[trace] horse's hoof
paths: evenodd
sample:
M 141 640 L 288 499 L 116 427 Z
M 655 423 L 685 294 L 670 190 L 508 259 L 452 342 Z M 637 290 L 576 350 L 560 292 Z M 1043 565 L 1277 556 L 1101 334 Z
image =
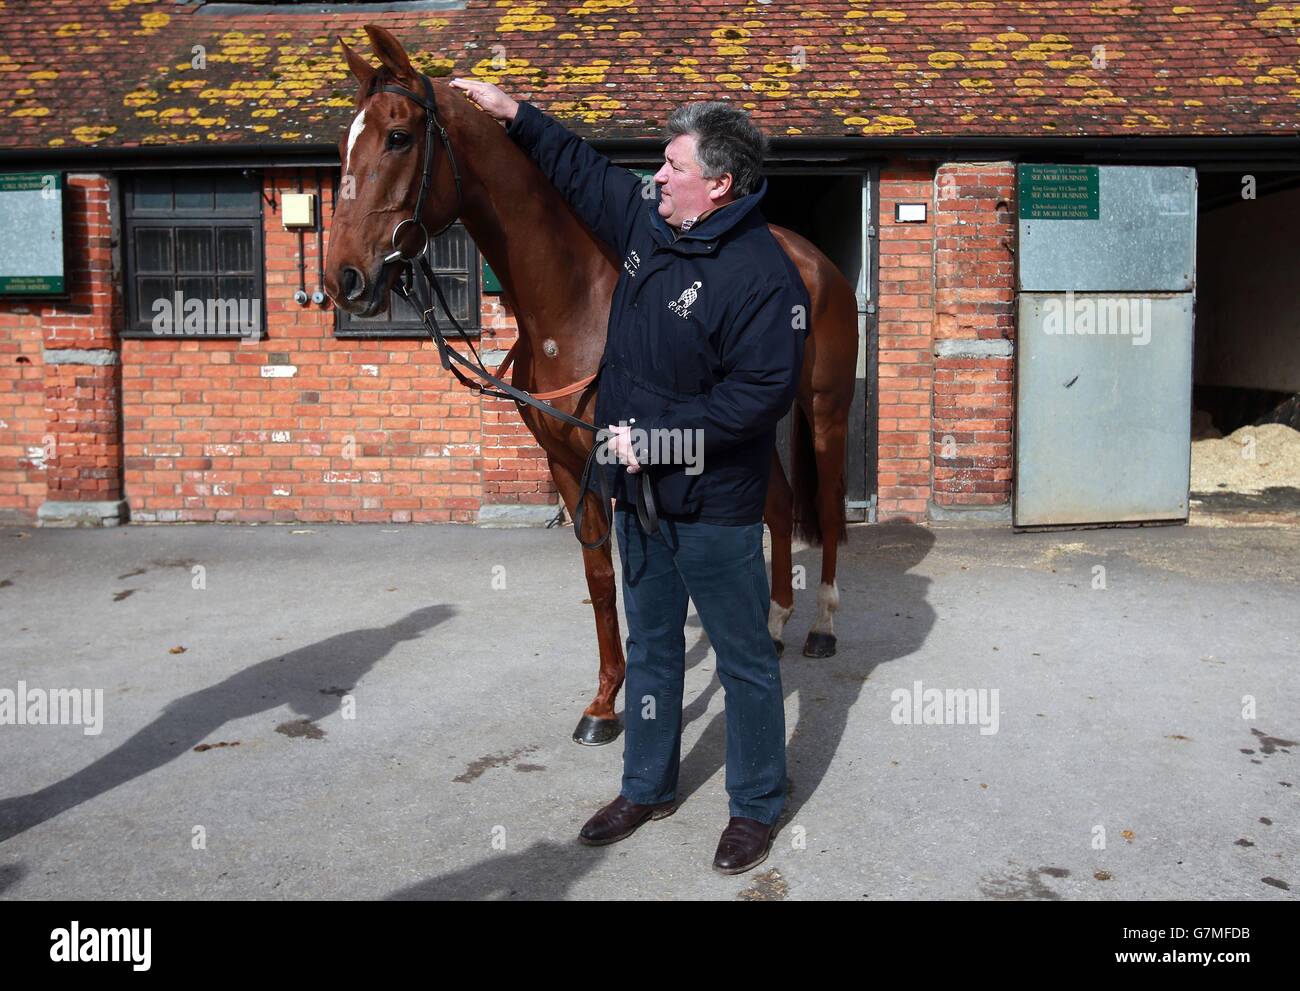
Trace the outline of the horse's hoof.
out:
M 781 640 L 773 640 L 773 644 L 778 658 L 783 657 L 784 646 L 784 642 Z
M 804 656 L 816 658 L 827 658 L 836 655 L 836 638 L 833 634 L 829 634 L 813 631 L 808 634 L 803 650 Z
M 616 718 L 610 719 L 600 719 L 585 714 L 580 720 L 573 734 L 573 739 L 576 743 L 587 746 L 600 746 L 610 743 L 618 737 L 622 728 L 620 720 Z

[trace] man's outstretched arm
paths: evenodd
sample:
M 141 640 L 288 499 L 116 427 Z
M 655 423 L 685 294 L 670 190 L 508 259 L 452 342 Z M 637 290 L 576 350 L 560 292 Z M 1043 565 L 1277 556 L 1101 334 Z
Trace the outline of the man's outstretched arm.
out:
M 507 134 L 542 170 L 593 233 L 619 253 L 637 210 L 643 208 L 643 182 L 629 170 L 615 164 L 557 121 L 528 102 L 513 99 L 493 84 L 456 78 L 449 85 L 461 90 L 487 113 L 507 125 Z

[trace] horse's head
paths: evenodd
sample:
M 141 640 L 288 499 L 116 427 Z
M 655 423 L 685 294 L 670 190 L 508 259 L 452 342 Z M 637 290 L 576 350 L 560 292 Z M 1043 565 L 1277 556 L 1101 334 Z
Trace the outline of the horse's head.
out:
M 426 126 L 431 113 L 417 100 L 391 89 L 398 86 L 424 100 L 427 94 L 434 96 L 441 121 L 451 103 L 446 86 L 433 83 L 412 66 L 402 45 L 385 29 L 369 24 L 365 28 L 381 67 L 375 68 L 338 38 L 349 66 L 359 85 L 355 118 L 339 141 L 342 175 L 331 226 L 324 282 L 326 291 L 336 306 L 354 315 L 368 317 L 384 312 L 400 266 L 383 262 L 398 248 L 406 258 L 417 257 L 427 235 L 441 230 L 455 219 L 460 206 L 453 169 L 441 136 L 434 132 L 428 188 L 421 205 L 421 217 L 414 216 L 426 166 Z

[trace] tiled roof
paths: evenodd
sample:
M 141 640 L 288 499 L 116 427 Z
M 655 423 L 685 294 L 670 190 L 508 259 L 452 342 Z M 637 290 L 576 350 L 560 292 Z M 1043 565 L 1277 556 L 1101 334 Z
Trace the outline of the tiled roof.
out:
M 652 137 L 671 107 L 690 99 L 723 98 L 741 101 L 771 136 L 1276 135 L 1300 133 L 1300 3 L 1247 0 L 1004 2 L 984 0 L 839 0 L 835 2 L 604 0 L 467 0 L 463 9 L 309 15 L 276 9 L 217 16 L 171 0 L 0 0 L 0 148 L 132 147 L 189 143 L 332 144 L 351 119 L 355 85 L 334 39 L 337 33 L 369 57 L 363 24 L 378 23 L 393 32 L 427 73 L 479 76 L 535 103 L 589 137 Z

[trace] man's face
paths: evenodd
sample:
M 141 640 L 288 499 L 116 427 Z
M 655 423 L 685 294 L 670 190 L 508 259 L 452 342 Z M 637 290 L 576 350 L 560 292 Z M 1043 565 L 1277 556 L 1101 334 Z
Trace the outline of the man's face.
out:
M 706 211 L 732 201 L 731 176 L 725 172 L 721 178 L 705 179 L 700 176 L 700 167 L 695 157 L 696 141 L 694 135 L 684 134 L 676 136 L 665 149 L 665 162 L 653 179 L 660 188 L 659 214 L 669 225 L 680 226 L 684 220 L 698 216 Z

